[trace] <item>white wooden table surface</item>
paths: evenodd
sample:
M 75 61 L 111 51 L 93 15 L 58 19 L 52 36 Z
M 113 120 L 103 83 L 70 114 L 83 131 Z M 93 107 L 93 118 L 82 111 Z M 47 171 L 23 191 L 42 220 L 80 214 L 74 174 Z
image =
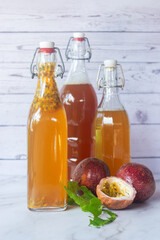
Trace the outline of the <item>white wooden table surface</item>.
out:
M 27 209 L 26 186 L 26 168 L 27 166 L 26 161 L 4 161 L 0 161 L 0 239 L 7 240 L 48 240 L 52 239 L 57 240 L 114 240 L 159 240 L 160 208 L 160 179 L 157 180 L 156 191 L 152 198 L 145 202 L 140 204 L 133 204 L 129 208 L 124 210 L 114 211 L 118 216 L 114 222 L 99 229 L 88 226 L 89 222 L 89 214 L 81 211 L 79 207 L 69 208 L 63 212 L 32 212 Z

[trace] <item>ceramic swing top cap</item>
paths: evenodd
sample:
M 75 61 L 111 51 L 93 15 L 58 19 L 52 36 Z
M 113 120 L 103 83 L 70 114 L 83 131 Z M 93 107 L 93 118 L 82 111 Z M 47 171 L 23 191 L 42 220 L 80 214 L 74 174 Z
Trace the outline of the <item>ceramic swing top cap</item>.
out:
M 115 68 L 117 64 L 117 60 L 111 59 L 109 60 L 105 60 L 104 62 L 104 66 L 107 67 L 111 67 Z
M 39 46 L 40 44 L 40 48 L 54 48 L 54 44 L 55 46 L 54 42 L 40 42 Z
M 84 38 L 85 34 L 80 32 L 75 32 L 74 34 L 73 32 L 73 37 L 76 38 Z

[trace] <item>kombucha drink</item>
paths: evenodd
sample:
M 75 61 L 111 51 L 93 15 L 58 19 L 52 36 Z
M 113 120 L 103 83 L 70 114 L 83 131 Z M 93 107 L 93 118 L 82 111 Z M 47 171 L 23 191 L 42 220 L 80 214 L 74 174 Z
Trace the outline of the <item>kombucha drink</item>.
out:
M 104 161 L 108 166 L 110 170 L 112 176 L 114 176 L 119 168 L 124 164 L 130 162 L 130 141 L 129 124 L 128 117 L 125 111 L 126 110 L 115 110 L 111 111 L 99 111 L 97 112 L 96 121 L 95 138 L 96 136 L 95 152 L 95 156 L 100 159 Z
M 49 62 L 50 63 L 45 62 L 39 66 L 39 72 L 37 88 L 30 110 L 28 121 L 28 209 L 39 211 L 50 210 L 62 210 L 66 208 L 66 192 L 62 184 L 67 185 L 67 121 L 65 111 L 60 99 L 54 75 L 55 67 L 55 63 Z
M 105 60 L 103 65 L 104 71 L 104 77 L 101 79 L 100 74 L 101 67 L 99 70 L 97 79 L 97 83 L 99 88 L 103 88 L 103 93 L 101 101 L 98 107 L 94 122 L 94 156 L 104 161 L 108 166 L 110 170 L 111 175 L 114 176 L 119 168 L 123 165 L 130 162 L 130 131 L 129 120 L 126 112 L 123 106 L 120 101 L 118 93 L 118 87 L 123 88 L 124 84 L 124 76 L 122 68 L 120 64 L 117 64 L 117 60 Z M 120 66 L 122 76 L 121 80 L 121 84 L 119 84 L 117 74 L 117 66 Z
M 72 180 L 73 173 L 75 168 L 79 162 L 86 158 L 93 156 L 93 127 L 94 117 L 96 112 L 97 106 L 97 99 L 95 91 L 90 82 L 87 73 L 85 65 L 85 60 L 90 60 L 91 54 L 89 43 L 87 48 L 88 39 L 84 35 L 84 33 L 74 33 L 72 38 L 70 38 L 68 46 L 66 50 L 66 55 L 67 59 L 72 59 L 72 63 L 65 83 L 60 92 L 61 98 L 66 111 L 68 128 L 68 180 Z
M 84 83 L 82 84 L 65 84 L 61 91 L 61 96 L 66 112 L 67 116 L 68 130 L 68 175 L 69 179 L 72 178 L 73 172 L 78 163 L 82 160 L 93 155 L 93 123 L 96 110 L 97 106 L 97 100 L 95 92 L 91 84 Z

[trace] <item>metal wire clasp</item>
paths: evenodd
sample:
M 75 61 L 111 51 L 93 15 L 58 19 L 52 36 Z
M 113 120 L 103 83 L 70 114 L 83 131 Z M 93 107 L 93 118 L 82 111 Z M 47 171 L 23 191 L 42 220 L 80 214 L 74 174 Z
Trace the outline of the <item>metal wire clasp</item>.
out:
M 111 88 L 121 88 L 123 89 L 125 84 L 125 80 L 123 70 L 121 65 L 119 64 L 115 64 L 118 66 L 119 66 L 122 76 L 122 79 L 120 76 L 119 78 L 121 81 L 121 85 L 114 85 L 112 86 L 106 85 L 106 83 L 102 85 L 101 82 L 104 81 L 104 77 L 100 77 L 101 73 L 102 67 L 107 68 L 109 67 L 105 67 L 104 63 L 103 65 L 102 63 L 99 67 L 97 75 L 97 80 L 96 80 L 98 88 L 99 91 L 101 87 L 102 88 L 104 87 Z
M 92 55 L 91 50 L 90 44 L 88 39 L 89 38 L 85 37 L 84 38 L 87 43 L 88 47 L 86 51 L 88 53 L 88 57 L 80 58 L 78 58 L 70 57 L 69 54 L 71 51 L 69 47 L 71 42 L 74 38 L 75 37 L 70 37 L 70 38 L 68 42 L 67 47 L 65 51 L 65 55 L 68 62 L 69 59 L 78 60 L 88 60 L 89 63 L 90 60 Z
M 103 77 L 100 78 L 100 74 L 101 74 L 102 67 L 104 67 L 104 64 L 100 64 L 99 68 L 98 69 L 97 77 L 96 82 L 97 82 L 98 90 L 101 90 L 99 89 L 103 86 L 101 86 L 101 82 L 103 79 Z
M 62 79 L 65 71 L 65 68 L 61 53 L 59 48 L 55 47 L 54 46 L 54 50 L 57 50 L 62 64 L 62 66 L 58 64 L 58 67 L 60 71 L 59 74 L 57 69 L 57 72 L 56 77 L 60 76 Z
M 30 68 L 31 76 L 32 80 L 35 76 L 38 76 L 38 72 L 35 72 L 35 68 L 37 71 L 37 66 L 38 65 L 34 64 L 34 62 L 36 55 L 40 48 L 36 48 L 35 52 L 34 53 L 33 58 L 31 62 Z
M 58 67 L 56 71 L 58 73 L 54 76 L 56 77 L 59 77 L 59 75 L 62 79 L 65 71 L 65 68 L 61 53 L 59 49 L 60 48 L 54 47 L 54 51 L 55 49 L 58 53 L 62 64 L 62 66 L 58 64 Z M 31 62 L 30 69 L 32 79 L 36 76 L 38 76 L 37 64 L 34 64 L 35 58 L 37 54 L 37 52 L 38 52 L 40 48 L 36 48 L 35 52 L 33 56 L 33 58 Z

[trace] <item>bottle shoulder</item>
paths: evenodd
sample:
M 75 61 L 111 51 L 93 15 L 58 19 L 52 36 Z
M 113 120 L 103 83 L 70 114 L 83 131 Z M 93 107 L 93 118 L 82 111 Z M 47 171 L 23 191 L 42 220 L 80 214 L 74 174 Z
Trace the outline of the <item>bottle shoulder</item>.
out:
M 98 112 L 115 112 L 119 111 L 126 112 L 126 111 L 123 105 L 116 106 L 115 104 L 115 106 L 105 105 L 99 105 L 97 109 Z
M 95 104 L 97 109 L 97 96 L 95 91 L 92 85 L 90 83 L 88 84 L 67 84 L 63 85 L 63 86 L 60 92 L 61 99 L 63 103 L 63 104 L 67 102 L 73 103 L 76 102 L 89 102 Z
M 82 83 L 70 84 L 66 83 L 68 84 L 64 84 L 61 89 L 60 94 L 61 97 L 63 95 L 61 94 L 66 94 L 71 93 L 73 95 L 87 95 L 88 93 L 92 93 L 96 95 L 96 93 L 91 83 Z
M 28 124 L 32 123 L 30 122 L 35 122 L 37 124 L 42 121 L 47 121 L 56 122 L 58 123 L 62 121 L 64 122 L 67 121 L 66 116 L 65 110 L 63 105 L 61 104 L 58 108 L 53 110 L 47 109 L 45 110 L 40 107 L 37 109 L 36 109 L 32 106 L 31 106 L 28 118 Z
M 103 110 L 98 108 L 97 110 L 95 120 L 96 118 L 96 123 L 99 124 L 103 123 L 104 124 L 108 124 L 119 123 L 121 122 L 125 124 L 129 125 L 129 120 L 128 115 L 125 109 L 112 109 L 112 110 L 110 109 L 106 110 L 108 109 Z
M 73 72 L 75 73 L 70 74 L 67 78 L 65 82 L 66 86 L 68 84 L 75 84 L 73 85 L 82 84 L 90 84 L 90 82 L 87 74 L 85 73 L 79 73 Z
M 111 94 L 110 93 L 108 94 L 103 93 L 103 94 L 102 98 L 98 107 L 99 111 L 104 111 L 102 110 L 109 111 L 122 111 L 126 109 L 124 107 L 120 100 L 119 95 L 117 93 Z

